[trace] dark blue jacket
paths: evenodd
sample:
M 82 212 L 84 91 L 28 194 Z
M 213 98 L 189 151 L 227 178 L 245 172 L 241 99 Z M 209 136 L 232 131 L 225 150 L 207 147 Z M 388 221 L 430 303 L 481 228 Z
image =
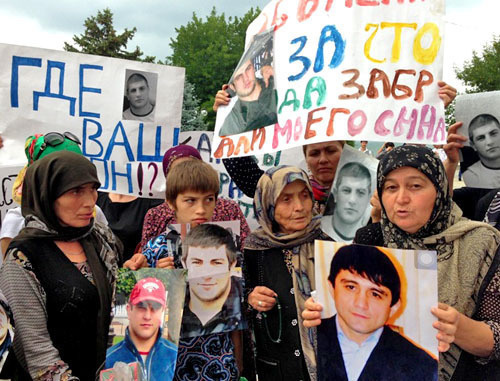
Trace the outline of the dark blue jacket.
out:
M 176 346 L 161 336 L 161 328 L 158 334 L 158 337 L 154 345 L 151 349 L 146 359 L 146 363 L 144 363 L 141 356 L 129 336 L 129 329 L 127 328 L 124 340 L 109 348 L 107 351 L 105 368 L 108 369 L 113 367 L 116 362 L 120 361 L 126 363 L 138 362 L 141 366 L 143 370 L 143 376 L 145 381 L 168 381 L 173 379 L 175 369 L 177 354 L 177 346 Z

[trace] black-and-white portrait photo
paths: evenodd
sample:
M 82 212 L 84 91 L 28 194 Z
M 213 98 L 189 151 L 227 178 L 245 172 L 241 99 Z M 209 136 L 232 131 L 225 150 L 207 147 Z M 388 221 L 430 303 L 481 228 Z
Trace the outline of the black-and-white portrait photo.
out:
M 231 110 L 225 116 L 218 136 L 229 136 L 253 130 L 275 124 L 277 120 L 277 113 L 276 94 L 274 82 L 273 55 L 273 30 L 255 36 L 253 41 L 240 60 L 235 71 L 230 79 L 228 91 L 233 99 L 227 107 L 221 107 L 219 112 L 224 116 L 224 110 Z
M 127 120 L 136 120 L 146 122 L 154 122 L 155 107 L 158 76 L 158 74 L 138 71 L 134 70 L 126 70 L 124 92 L 124 99 L 122 119 Z
M 367 223 L 369 219 L 371 209 L 370 200 L 375 189 L 376 177 L 376 171 L 378 160 L 355 149 L 347 145 L 345 145 L 341 156 L 335 178 L 327 201 L 327 205 L 321 221 L 321 227 L 325 233 L 338 242 L 352 242 L 356 231 Z
M 461 150 L 462 156 L 461 167 L 465 184 L 470 187 L 481 188 L 496 188 L 500 187 L 500 91 L 464 95 L 457 97 L 456 109 L 455 116 L 457 121 L 464 122 L 459 132 L 468 138 L 467 146 Z

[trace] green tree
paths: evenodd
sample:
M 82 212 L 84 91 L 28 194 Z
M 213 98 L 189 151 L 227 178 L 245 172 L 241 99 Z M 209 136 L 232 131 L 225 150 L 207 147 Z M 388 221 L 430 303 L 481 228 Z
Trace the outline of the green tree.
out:
M 126 27 L 124 33 L 118 34 L 113 25 L 113 14 L 108 7 L 102 11 L 98 11 L 97 16 L 91 16 L 85 20 L 84 26 L 86 28 L 83 34 L 73 36 L 74 45 L 64 42 L 64 50 L 71 52 L 77 52 L 96 55 L 155 63 L 155 56 L 147 56 L 142 59 L 143 53 L 137 45 L 133 52 L 126 51 L 126 47 L 137 31 L 135 27 L 129 30 Z M 199 105 L 199 101 L 196 97 L 193 91 L 193 85 L 186 81 L 185 83 L 183 109 L 182 112 L 182 130 L 206 130 L 206 125 L 204 122 Z M 163 64 L 159 60 L 157 64 Z
M 474 51 L 471 60 L 464 63 L 463 68 L 455 68 L 455 71 L 458 78 L 463 81 L 467 88 L 468 93 L 482 92 L 500 90 L 500 36 L 494 36 L 492 42 L 484 46 L 482 53 L 480 54 Z
M 200 109 L 199 102 L 194 91 L 194 85 L 187 80 L 185 80 L 184 91 L 183 109 L 181 123 L 181 131 L 207 131 L 207 126 L 203 118 L 202 111 Z
M 118 34 L 113 25 L 113 14 L 109 8 L 106 8 L 102 11 L 98 11 L 97 16 L 91 16 L 84 21 L 85 30 L 83 34 L 73 36 L 74 45 L 64 42 L 64 50 L 71 52 L 77 52 L 125 59 L 148 62 L 155 62 L 155 56 L 147 56 L 142 59 L 143 53 L 137 45 L 133 52 L 126 51 L 128 42 L 132 39 L 137 30 L 135 27 L 130 30 L 126 28 L 123 33 Z
M 171 40 L 170 45 L 172 53 L 167 59 L 167 63 L 177 66 L 186 67 L 186 79 L 194 85 L 195 93 L 201 104 L 201 108 L 208 112 L 207 123 L 212 131 L 215 124 L 215 114 L 212 110 L 215 95 L 222 85 L 228 81 L 238 62 L 244 50 L 244 43 L 247 26 L 259 15 L 260 10 L 251 8 L 243 17 L 226 17 L 224 13 L 218 15 L 215 6 L 205 20 L 198 18 L 194 12 L 192 18 L 186 25 L 175 29 L 177 36 Z

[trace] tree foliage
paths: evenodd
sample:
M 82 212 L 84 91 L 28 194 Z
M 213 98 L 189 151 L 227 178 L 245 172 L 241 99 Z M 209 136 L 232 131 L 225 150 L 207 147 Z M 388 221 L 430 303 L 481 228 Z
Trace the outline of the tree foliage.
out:
M 184 91 L 183 110 L 181 122 L 181 131 L 206 131 L 207 127 L 200 109 L 199 101 L 196 96 L 194 89 L 194 85 L 187 80 L 185 80 Z
M 186 79 L 194 85 L 196 98 L 200 100 L 202 108 L 209 112 L 208 119 L 209 125 L 213 129 L 215 117 L 212 106 L 216 92 L 228 81 L 238 62 L 244 50 L 244 43 L 247 26 L 259 15 L 260 10 L 251 8 L 243 17 L 226 17 L 224 13 L 218 15 L 214 6 L 209 16 L 204 20 L 193 13 L 192 19 L 186 25 L 175 29 L 177 36 L 170 41 L 172 53 L 167 59 L 167 63 L 177 66 L 186 67 Z
M 74 45 L 64 42 L 64 50 L 71 52 L 77 52 L 125 59 L 148 62 L 154 62 L 156 57 L 150 56 L 143 57 L 143 53 L 137 45 L 133 52 L 126 51 L 128 42 L 133 38 L 137 30 L 134 26 L 131 30 L 125 28 L 124 33 L 118 34 L 113 25 L 113 14 L 109 8 L 106 8 L 102 11 L 98 11 L 97 16 L 90 16 L 84 21 L 85 30 L 83 34 L 73 36 Z
M 465 62 L 462 69 L 455 68 L 456 75 L 468 87 L 467 92 L 472 93 L 500 90 L 500 36 L 494 36 L 492 42 L 484 46 L 482 53 L 480 54 L 474 51 L 471 60 Z

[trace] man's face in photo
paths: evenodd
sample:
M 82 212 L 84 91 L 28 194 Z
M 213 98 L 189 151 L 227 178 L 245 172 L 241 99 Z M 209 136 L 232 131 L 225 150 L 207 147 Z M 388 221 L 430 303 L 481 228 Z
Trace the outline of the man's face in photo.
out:
M 375 330 L 385 325 L 391 314 L 397 311 L 400 305 L 399 301 L 391 307 L 391 292 L 389 288 L 379 285 L 356 273 L 343 269 L 336 275 L 334 288 L 329 281 L 330 292 L 335 302 L 339 324 L 348 338 L 362 344 Z
M 149 103 L 149 89 L 148 85 L 145 80 L 141 80 L 133 81 L 128 83 L 127 92 L 127 97 L 132 107 L 139 109 L 145 106 Z
M 364 214 L 368 206 L 371 195 L 370 194 L 370 182 L 368 179 L 360 177 L 345 176 L 341 178 L 341 183 L 337 185 L 334 190 L 335 203 L 334 216 L 334 220 L 335 224 L 352 224 L 360 220 Z
M 129 330 L 132 338 L 138 339 L 142 341 L 147 341 L 152 337 L 157 335 L 159 328 L 162 323 L 162 319 L 164 308 L 161 304 L 155 301 L 141 301 L 135 305 L 127 304 L 127 313 L 129 321 Z
M 240 66 L 235 74 L 233 82 L 237 96 L 241 98 L 247 97 L 253 93 L 256 87 L 255 69 L 253 64 L 250 59 Z
M 472 132 L 473 141 L 471 142 L 473 146 L 476 150 L 479 156 L 488 159 L 496 159 L 500 157 L 500 128 L 495 122 L 491 122 L 484 125 L 473 129 Z
M 231 286 L 231 270 L 236 266 L 236 261 L 230 267 L 225 244 L 218 247 L 200 247 L 190 246 L 185 265 L 188 270 L 190 292 L 201 301 L 206 302 L 216 301 L 222 297 L 227 297 Z

